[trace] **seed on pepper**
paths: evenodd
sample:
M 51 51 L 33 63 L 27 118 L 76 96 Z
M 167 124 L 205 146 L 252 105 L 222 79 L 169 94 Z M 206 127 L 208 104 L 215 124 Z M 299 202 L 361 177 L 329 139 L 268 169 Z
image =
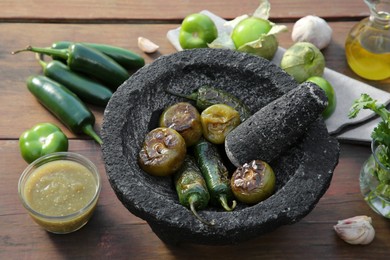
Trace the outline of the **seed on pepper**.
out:
M 211 142 L 215 144 L 220 144 L 224 143 L 226 136 L 235 128 L 240 124 L 240 116 L 238 112 L 230 106 L 223 104 L 215 104 L 205 109 L 201 114 L 201 121 L 203 130 L 203 134 L 206 139 Z
M 171 128 L 159 127 L 149 132 L 146 136 L 141 150 L 139 154 L 139 166 L 146 172 L 155 176 L 167 176 L 172 174 L 182 166 L 186 153 L 186 145 L 182 136 L 175 130 Z
M 270 165 L 263 161 L 259 160 L 253 160 L 252 162 L 246 163 L 240 167 L 238 167 L 232 176 L 231 181 L 231 185 L 232 191 L 235 197 L 241 202 L 248 204 L 255 204 L 259 202 L 264 200 L 273 194 L 275 187 L 275 175 L 273 170 Z

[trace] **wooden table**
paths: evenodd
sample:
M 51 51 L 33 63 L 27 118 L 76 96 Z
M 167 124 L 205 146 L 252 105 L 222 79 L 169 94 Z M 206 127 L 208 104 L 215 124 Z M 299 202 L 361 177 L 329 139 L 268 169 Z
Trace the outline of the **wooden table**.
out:
M 175 51 L 166 38 L 167 31 L 178 26 L 185 15 L 207 9 L 229 20 L 239 15 L 253 12 L 258 6 L 258 0 L 192 1 L 159 0 L 142 1 L 128 0 L 40 1 L 26 0 L 21 1 L 0 1 L 0 92 L 1 117 L 0 124 L 0 259 L 61 259 L 74 258 L 151 259 L 250 258 L 287 258 L 291 259 L 312 258 L 364 258 L 383 259 L 390 254 L 390 222 L 371 211 L 360 194 L 358 180 L 360 168 L 370 153 L 369 145 L 341 144 L 340 159 L 330 187 L 313 211 L 296 224 L 282 227 L 273 232 L 241 244 L 230 246 L 219 246 L 183 245 L 176 247 L 169 246 L 160 241 L 147 224 L 127 211 L 116 197 L 107 180 L 100 147 L 88 137 L 71 133 L 36 101 L 26 88 L 25 79 L 32 74 L 40 74 L 41 70 L 31 53 L 10 54 L 13 50 L 22 48 L 28 45 L 47 46 L 55 41 L 64 40 L 107 43 L 131 49 L 143 56 L 148 64 L 158 57 Z M 40 122 L 51 122 L 60 126 L 70 139 L 69 150 L 86 156 L 98 166 L 103 180 L 103 186 L 97 210 L 91 221 L 79 231 L 68 235 L 52 235 L 39 228 L 29 217 L 19 201 L 17 193 L 18 178 L 27 165 L 20 156 L 17 137 L 25 130 Z M 297 0 L 291 1 L 271 0 L 271 21 L 288 25 L 290 31 L 279 36 L 280 45 L 287 49 L 292 43 L 290 37 L 292 25 L 299 18 L 312 13 L 327 19 L 334 31 L 332 44 L 324 52 L 328 67 L 353 78 L 364 81 L 353 73 L 347 66 L 344 51 L 344 40 L 350 28 L 369 13 L 362 0 L 351 0 L 343 1 Z M 339 239 L 333 230 L 333 225 L 339 220 L 358 215 L 368 215 L 372 217 L 376 233 L 376 239 L 368 246 L 352 246 Z M 160 45 L 159 52 L 151 55 L 143 54 L 137 47 L 137 36 L 147 37 Z M 96 130 L 101 130 L 103 108 L 90 106 L 97 119 Z M 368 82 L 372 85 L 389 91 L 390 85 L 388 81 Z

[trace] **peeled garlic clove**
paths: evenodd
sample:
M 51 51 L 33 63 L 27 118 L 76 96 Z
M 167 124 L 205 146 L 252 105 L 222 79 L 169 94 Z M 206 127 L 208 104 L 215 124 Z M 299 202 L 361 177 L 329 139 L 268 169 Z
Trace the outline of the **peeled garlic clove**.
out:
M 159 47 L 159 46 L 154 43 L 148 39 L 143 37 L 138 37 L 138 46 L 143 52 L 148 53 L 153 53 L 157 51 Z
M 341 239 L 350 244 L 364 244 L 362 245 L 369 244 L 374 239 L 375 235 L 375 231 L 372 225 L 371 226 L 372 221 L 370 217 L 364 216 L 358 216 L 338 221 L 338 224 L 334 226 L 334 229 Z
M 304 17 L 303 17 L 296 22 L 293 27 L 292 34 L 292 40 L 295 42 L 309 42 L 315 45 L 317 48 L 322 49 L 328 46 L 331 41 L 332 35 L 332 30 L 325 20 L 317 16 L 309 15 Z

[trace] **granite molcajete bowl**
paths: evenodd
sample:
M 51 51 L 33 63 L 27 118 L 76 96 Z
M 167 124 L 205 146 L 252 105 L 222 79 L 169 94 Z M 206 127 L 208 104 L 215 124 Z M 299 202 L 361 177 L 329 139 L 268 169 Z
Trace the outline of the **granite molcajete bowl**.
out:
M 163 108 L 185 99 L 176 97 L 165 92 L 165 87 L 181 93 L 191 93 L 200 86 L 207 85 L 226 90 L 244 101 L 249 107 L 254 112 L 298 85 L 294 80 L 279 68 L 266 60 L 250 55 L 234 51 L 217 49 L 195 49 L 160 57 L 134 74 L 116 91 L 105 110 L 102 130 L 103 146 L 103 154 L 106 170 L 110 183 L 118 198 L 131 213 L 145 220 L 160 239 L 169 244 L 188 243 L 219 245 L 236 243 L 253 238 L 270 231 L 282 225 L 295 223 L 308 214 L 315 206 L 329 186 L 334 169 L 338 163 L 339 149 L 338 141 L 329 136 L 322 118 L 313 123 L 301 140 L 274 161 L 270 163 L 275 172 L 277 181 L 275 194 L 264 201 L 252 206 L 239 204 L 233 212 L 227 212 L 219 208 L 211 207 L 198 212 L 203 218 L 216 221 L 214 226 L 204 225 L 194 217 L 190 210 L 179 204 L 171 177 L 156 177 L 148 175 L 140 169 L 137 163 L 137 157 L 146 134 L 156 126 L 157 119 Z

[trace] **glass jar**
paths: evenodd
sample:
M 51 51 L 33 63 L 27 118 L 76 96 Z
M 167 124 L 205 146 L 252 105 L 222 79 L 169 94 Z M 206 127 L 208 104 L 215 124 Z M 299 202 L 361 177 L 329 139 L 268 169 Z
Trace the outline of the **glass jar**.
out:
M 360 175 L 360 189 L 363 196 L 365 200 L 372 209 L 377 213 L 387 218 L 390 218 L 390 184 L 385 184 L 390 182 L 390 168 L 386 167 L 380 162 L 380 158 L 383 158 L 382 154 L 385 154 L 385 148 L 383 145 L 379 145 L 375 142 L 371 143 L 372 154 L 364 164 L 361 170 Z
M 374 80 L 383 80 L 390 77 L 390 0 L 364 0 L 370 10 L 370 16 L 361 21 L 352 28 L 346 39 L 345 48 L 347 61 L 351 69 L 357 74 L 365 79 Z

